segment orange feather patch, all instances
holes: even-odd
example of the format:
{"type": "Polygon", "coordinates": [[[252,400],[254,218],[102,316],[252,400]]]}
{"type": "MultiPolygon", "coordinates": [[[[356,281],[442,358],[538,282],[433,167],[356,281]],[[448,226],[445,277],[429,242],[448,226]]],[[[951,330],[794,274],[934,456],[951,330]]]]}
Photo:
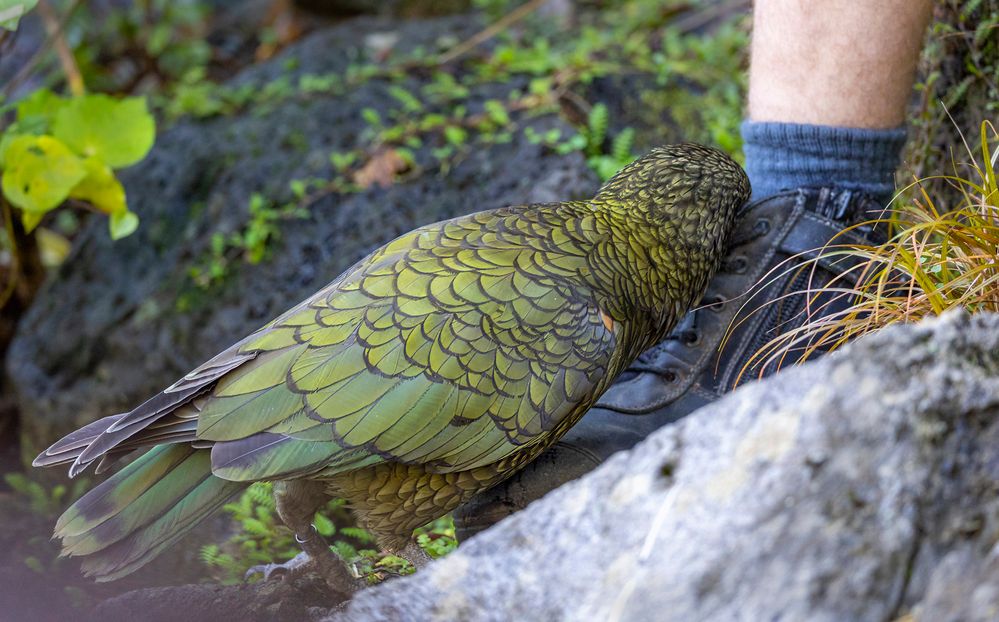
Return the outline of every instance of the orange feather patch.
{"type": "Polygon", "coordinates": [[[604,325],[609,331],[613,332],[614,328],[614,320],[606,313],[602,310],[600,310],[599,313],[601,319],[604,325]]]}

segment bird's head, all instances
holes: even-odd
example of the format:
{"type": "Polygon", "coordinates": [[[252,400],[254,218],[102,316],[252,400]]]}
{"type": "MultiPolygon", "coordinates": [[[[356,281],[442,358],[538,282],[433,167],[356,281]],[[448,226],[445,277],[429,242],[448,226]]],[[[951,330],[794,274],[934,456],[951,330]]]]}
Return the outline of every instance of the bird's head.
{"type": "Polygon", "coordinates": [[[684,143],[655,148],[620,171],[603,186],[594,198],[594,203],[603,204],[630,217],[636,217],[652,225],[668,225],[668,229],[703,238],[724,237],[731,228],[736,212],[750,197],[750,183],[744,171],[732,158],[717,149],[693,143],[684,143]]]}

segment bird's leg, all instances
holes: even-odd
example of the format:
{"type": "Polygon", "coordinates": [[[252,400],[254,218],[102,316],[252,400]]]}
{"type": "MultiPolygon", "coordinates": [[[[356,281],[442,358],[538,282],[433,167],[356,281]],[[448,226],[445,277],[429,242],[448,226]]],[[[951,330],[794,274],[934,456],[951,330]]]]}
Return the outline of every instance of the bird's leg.
{"type": "Polygon", "coordinates": [[[296,541],[302,546],[303,552],[285,564],[270,564],[260,567],[251,568],[248,574],[261,571],[266,578],[278,572],[294,576],[311,567],[317,571],[334,591],[349,595],[364,587],[364,583],[355,578],[312,524],[313,516],[331,499],[322,483],[304,480],[275,483],[274,490],[277,512],[282,520],[295,534],[296,541]]]}

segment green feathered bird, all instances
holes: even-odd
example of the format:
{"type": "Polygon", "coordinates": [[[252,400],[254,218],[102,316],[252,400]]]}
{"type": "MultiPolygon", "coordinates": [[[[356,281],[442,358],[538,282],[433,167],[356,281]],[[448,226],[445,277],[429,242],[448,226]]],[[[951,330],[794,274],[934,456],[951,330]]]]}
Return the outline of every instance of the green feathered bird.
{"type": "Polygon", "coordinates": [[[113,580],[138,569],[254,481],[274,481],[279,514],[324,573],[347,572],[309,527],[314,514],[331,496],[346,498],[359,523],[373,532],[384,549],[397,552],[408,544],[412,531],[514,473],[565,434],[635,356],[662,338],[698,299],[720,261],[737,209],[749,198],[749,181],[740,166],[720,151],[691,143],[655,149],[621,171],[590,200],[509,207],[473,214],[417,228],[371,253],[320,291],[128,413],[106,417],[68,435],[37,457],[36,467],[69,463],[72,477],[97,460],[99,471],[137,448],[150,449],[73,504],[56,523],[64,555],[83,556],[82,569],[99,580],[113,580]]]}

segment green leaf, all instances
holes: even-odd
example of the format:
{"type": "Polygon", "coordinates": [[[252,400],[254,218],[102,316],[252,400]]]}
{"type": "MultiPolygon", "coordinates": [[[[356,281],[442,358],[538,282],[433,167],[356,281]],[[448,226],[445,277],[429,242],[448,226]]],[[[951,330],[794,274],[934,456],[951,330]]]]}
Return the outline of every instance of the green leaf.
{"type": "Polygon", "coordinates": [[[587,150],[590,155],[596,155],[599,151],[605,139],[609,121],[609,111],[606,105],[602,103],[598,103],[591,109],[588,120],[588,141],[587,150]]]}
{"type": "Polygon", "coordinates": [[[15,131],[17,128],[11,126],[2,134],[0,134],[0,169],[5,169],[5,155],[13,141],[22,135],[15,131]]]}
{"type": "Polygon", "coordinates": [[[89,158],[84,161],[84,166],[87,174],[69,193],[70,197],[87,201],[100,211],[109,214],[127,211],[126,197],[123,186],[115,176],[111,169],[96,158],[89,158]]]}
{"type": "Polygon", "coordinates": [[[630,163],[634,158],[631,152],[635,136],[635,131],[632,127],[627,127],[618,134],[612,142],[611,157],[623,166],[630,163]]]}
{"type": "Polygon", "coordinates": [[[2,173],[2,192],[12,204],[23,210],[43,213],[55,208],[65,200],[71,191],[86,175],[84,164],[64,143],[48,135],[37,136],[21,135],[10,142],[6,149],[5,160],[9,165],[2,173]]]}
{"type": "Polygon", "coordinates": [[[152,146],[155,139],[155,122],[148,110],[145,98],[141,97],[117,99],[101,94],[95,94],[75,98],[56,113],[53,125],[53,134],[83,156],[100,158],[111,168],[120,168],[134,164],[144,158],[152,146]]]}
{"type": "Polygon", "coordinates": [[[33,115],[21,120],[16,121],[7,126],[6,130],[0,136],[0,169],[5,168],[5,159],[6,152],[12,141],[22,135],[40,135],[47,134],[49,125],[47,121],[42,117],[33,115]]]}
{"type": "Polygon", "coordinates": [[[165,23],[159,23],[153,27],[146,41],[146,49],[153,58],[161,56],[167,48],[171,41],[174,30],[173,24],[165,23]]]}
{"type": "Polygon", "coordinates": [[[19,20],[22,16],[33,8],[37,4],[37,0],[0,0],[0,28],[13,31],[17,29],[19,20]]]}
{"type": "Polygon", "coordinates": [[[377,111],[369,107],[365,107],[361,112],[362,117],[369,125],[374,126],[380,126],[382,122],[380,116],[377,111]]]}
{"type": "Polygon", "coordinates": [[[46,212],[40,212],[22,211],[21,214],[22,225],[26,233],[31,233],[43,219],[46,212]]]}
{"type": "Polygon", "coordinates": [[[510,120],[507,110],[501,102],[494,99],[484,101],[484,109],[489,118],[497,125],[502,126],[509,124],[510,120]]]}
{"type": "Polygon", "coordinates": [[[551,78],[533,78],[529,84],[529,93],[537,95],[546,95],[551,91],[553,86],[551,78]]]}
{"type": "Polygon", "coordinates": [[[23,473],[11,472],[3,475],[4,481],[14,490],[22,495],[26,495],[28,490],[28,479],[23,473]]]}
{"type": "Polygon", "coordinates": [[[335,524],[328,518],[321,513],[316,513],[313,524],[319,534],[324,537],[331,537],[336,532],[335,524]]]}
{"type": "Polygon", "coordinates": [[[395,85],[391,85],[388,90],[389,95],[401,103],[406,112],[419,112],[423,107],[422,102],[411,93],[402,87],[395,85]]]}
{"type": "Polygon", "coordinates": [[[445,137],[448,142],[456,146],[460,146],[465,143],[468,137],[468,132],[460,126],[450,125],[444,128],[445,137]]]}
{"type": "Polygon", "coordinates": [[[138,217],[132,212],[126,210],[110,214],[109,225],[110,236],[114,240],[121,239],[131,234],[137,229],[139,222],[138,217]]]}
{"type": "Polygon", "coordinates": [[[355,162],[357,155],[353,152],[334,152],[330,154],[330,161],[333,167],[338,171],[342,171],[346,169],[355,162]]]}
{"type": "Polygon", "coordinates": [[[35,572],[39,574],[45,574],[45,570],[44,566],[38,558],[33,556],[30,556],[24,559],[25,565],[35,572]]]}
{"type": "Polygon", "coordinates": [[[21,122],[34,122],[40,125],[41,133],[47,132],[57,112],[69,102],[46,88],[42,88],[35,91],[17,104],[17,119],[21,122]]]}
{"type": "Polygon", "coordinates": [[[415,166],[416,162],[415,155],[412,150],[402,147],[400,147],[395,149],[397,155],[400,157],[407,167],[411,168],[415,166]]]}

